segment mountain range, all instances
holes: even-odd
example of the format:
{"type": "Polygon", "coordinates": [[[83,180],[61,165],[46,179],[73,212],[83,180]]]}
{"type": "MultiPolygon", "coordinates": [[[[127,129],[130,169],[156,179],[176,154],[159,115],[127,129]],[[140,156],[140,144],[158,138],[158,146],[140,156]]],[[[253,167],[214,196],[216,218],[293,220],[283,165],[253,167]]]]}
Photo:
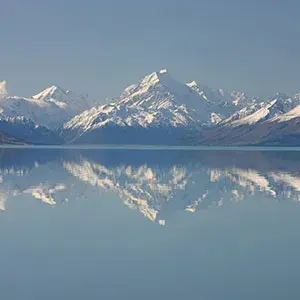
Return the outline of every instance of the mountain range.
{"type": "Polygon", "coordinates": [[[290,96],[278,93],[266,98],[252,97],[241,91],[235,91],[227,92],[222,89],[213,89],[195,82],[181,83],[175,80],[166,69],[146,75],[136,83],[127,87],[119,97],[106,104],[101,99],[91,102],[85,94],[77,94],[54,85],[30,97],[20,97],[8,95],[5,81],[0,83],[0,133],[4,138],[0,139],[0,143],[8,143],[13,142],[36,144],[127,144],[200,145],[283,145],[296,146],[300,144],[300,132],[298,124],[300,120],[300,93],[290,96]]]}

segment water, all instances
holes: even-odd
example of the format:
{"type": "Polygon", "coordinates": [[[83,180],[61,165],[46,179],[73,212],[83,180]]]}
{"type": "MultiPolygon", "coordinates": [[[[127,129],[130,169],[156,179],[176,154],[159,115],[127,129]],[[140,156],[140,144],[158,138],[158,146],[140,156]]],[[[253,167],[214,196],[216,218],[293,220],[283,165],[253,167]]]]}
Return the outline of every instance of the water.
{"type": "Polygon", "coordinates": [[[158,149],[150,148],[137,150],[130,148],[116,149],[112,148],[94,149],[68,149],[0,148],[0,224],[1,230],[0,263],[0,283],[1,299],[187,299],[299,299],[300,294],[298,281],[300,244],[299,232],[300,224],[300,151],[258,149],[227,150],[189,149],[158,149]]]}

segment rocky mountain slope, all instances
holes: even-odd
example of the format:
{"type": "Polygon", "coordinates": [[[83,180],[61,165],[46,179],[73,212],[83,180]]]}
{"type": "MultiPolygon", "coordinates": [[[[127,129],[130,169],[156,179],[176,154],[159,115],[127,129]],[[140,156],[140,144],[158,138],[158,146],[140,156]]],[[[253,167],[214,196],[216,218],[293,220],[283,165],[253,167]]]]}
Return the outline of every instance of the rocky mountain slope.
{"type": "Polygon", "coordinates": [[[20,145],[24,144],[24,142],[12,136],[8,135],[7,134],[0,131],[0,144],[11,144],[20,145]]]}

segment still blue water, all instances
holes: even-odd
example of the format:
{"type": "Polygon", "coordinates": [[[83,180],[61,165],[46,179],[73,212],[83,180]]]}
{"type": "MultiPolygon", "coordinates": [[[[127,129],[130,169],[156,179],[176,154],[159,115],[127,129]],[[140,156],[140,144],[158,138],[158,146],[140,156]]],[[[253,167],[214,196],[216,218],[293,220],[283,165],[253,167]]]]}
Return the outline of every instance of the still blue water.
{"type": "Polygon", "coordinates": [[[27,149],[1,148],[0,153],[0,220],[1,235],[0,256],[0,285],[1,299],[162,299],[300,299],[298,277],[300,266],[300,151],[263,151],[229,150],[151,149],[27,149]]]}

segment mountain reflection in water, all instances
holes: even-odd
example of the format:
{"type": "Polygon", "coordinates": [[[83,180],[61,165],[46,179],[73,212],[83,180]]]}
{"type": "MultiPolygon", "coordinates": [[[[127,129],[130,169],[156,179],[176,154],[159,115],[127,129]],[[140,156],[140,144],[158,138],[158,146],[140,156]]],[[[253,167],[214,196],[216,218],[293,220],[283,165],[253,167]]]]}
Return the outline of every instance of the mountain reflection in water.
{"type": "Polygon", "coordinates": [[[119,149],[103,150],[27,149],[2,149],[0,156],[0,207],[2,211],[9,210],[9,203],[14,197],[22,195],[30,195],[34,198],[47,204],[53,206],[69,201],[88,200],[87,191],[92,190],[96,193],[112,192],[117,195],[128,208],[136,210],[150,220],[162,225],[167,224],[169,214],[176,210],[184,210],[188,213],[195,213],[199,210],[211,207],[220,207],[227,206],[243,200],[248,201],[253,197],[260,195],[279,201],[289,201],[300,202],[300,152],[294,151],[240,151],[219,150],[212,151],[148,150],[123,150],[119,149]]]}

